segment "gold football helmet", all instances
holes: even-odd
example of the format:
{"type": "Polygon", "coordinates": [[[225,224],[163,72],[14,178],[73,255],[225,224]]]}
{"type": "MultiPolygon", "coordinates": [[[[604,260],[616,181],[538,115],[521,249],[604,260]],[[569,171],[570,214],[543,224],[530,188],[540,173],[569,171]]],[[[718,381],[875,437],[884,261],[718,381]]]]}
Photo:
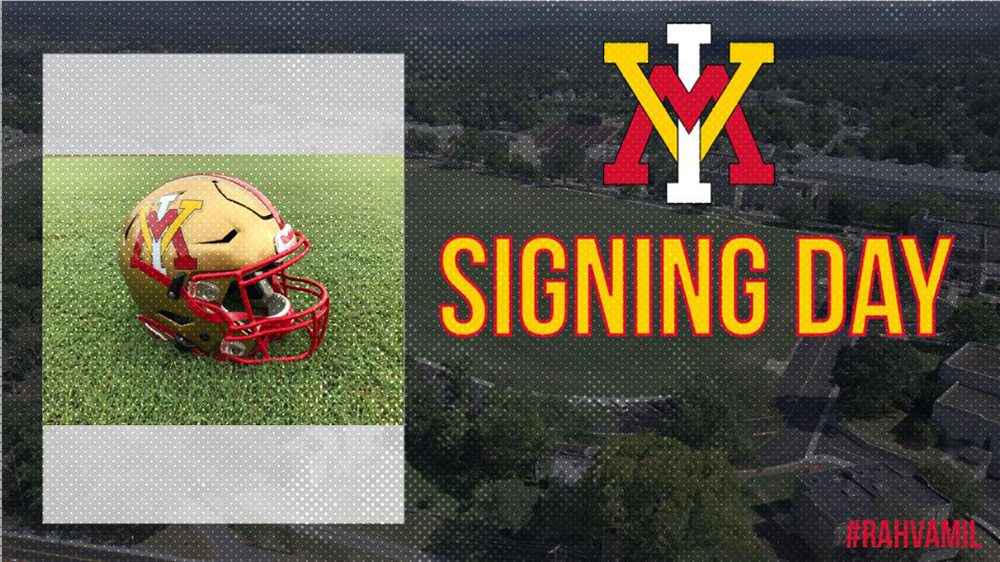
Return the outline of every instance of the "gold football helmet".
{"type": "Polygon", "coordinates": [[[254,187],[238,179],[214,174],[197,174],[174,179],[155,190],[141,200],[125,221],[119,248],[119,265],[127,286],[139,309],[138,318],[154,337],[174,342],[179,349],[242,363],[299,360],[312,354],[323,339],[329,314],[329,296],[323,285],[313,280],[287,275],[287,270],[307,253],[311,245],[304,235],[286,223],[270,201],[254,187]],[[291,354],[277,355],[268,345],[293,333],[303,333],[307,336],[291,354]]]}

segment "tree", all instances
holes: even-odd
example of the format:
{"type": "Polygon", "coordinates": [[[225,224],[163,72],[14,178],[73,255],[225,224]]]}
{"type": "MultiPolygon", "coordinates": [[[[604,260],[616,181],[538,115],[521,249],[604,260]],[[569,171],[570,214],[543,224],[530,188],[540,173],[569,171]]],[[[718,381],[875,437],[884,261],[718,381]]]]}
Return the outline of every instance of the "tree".
{"type": "Polygon", "coordinates": [[[538,120],[538,111],[536,103],[528,101],[515,104],[511,109],[509,119],[516,125],[519,130],[524,130],[532,128],[538,120]]]}
{"type": "Polygon", "coordinates": [[[834,135],[838,130],[840,126],[840,120],[836,113],[823,107],[811,107],[808,111],[809,132],[806,141],[813,147],[818,149],[824,146],[834,135]]]}
{"type": "Polygon", "coordinates": [[[1000,225],[1000,203],[996,203],[985,208],[981,209],[977,217],[979,221],[1000,225]]]}
{"type": "Polygon", "coordinates": [[[28,101],[22,102],[10,102],[4,101],[2,105],[5,126],[10,126],[28,133],[41,134],[42,118],[42,111],[41,104],[28,101]]]}
{"type": "Polygon", "coordinates": [[[982,134],[972,145],[966,160],[966,164],[975,171],[984,172],[994,171],[1000,168],[1000,136],[988,137],[982,134]]]}
{"type": "Polygon", "coordinates": [[[969,342],[977,342],[995,345],[1000,343],[1000,316],[992,305],[983,299],[969,298],[961,301],[950,318],[951,331],[948,335],[949,339],[958,344],[963,344],[969,342]]]}
{"type": "Polygon", "coordinates": [[[901,231],[905,231],[909,224],[909,218],[921,209],[926,209],[934,216],[956,218],[960,215],[960,210],[957,204],[942,193],[936,192],[927,193],[905,200],[898,204],[889,206],[886,211],[886,223],[901,231]]]}
{"type": "Polygon", "coordinates": [[[940,433],[938,426],[930,420],[915,417],[904,421],[899,431],[899,435],[903,442],[918,449],[922,449],[936,445],[939,441],[940,433]]]}
{"type": "Polygon", "coordinates": [[[887,218],[888,208],[884,202],[878,201],[873,201],[861,205],[860,210],[861,222],[868,224],[886,224],[889,222],[887,218]]]}
{"type": "Polygon", "coordinates": [[[575,112],[567,114],[566,121],[571,124],[590,126],[598,126],[602,124],[602,119],[600,115],[584,112],[575,112]]]}
{"type": "Polygon", "coordinates": [[[508,169],[511,174],[516,176],[528,179],[535,179],[541,176],[540,170],[533,164],[520,155],[516,154],[509,159],[508,169]]]}
{"type": "Polygon", "coordinates": [[[667,185],[673,181],[665,176],[661,179],[657,179],[651,182],[648,188],[648,193],[647,198],[658,201],[666,201],[667,197],[667,185]]]}
{"type": "Polygon", "coordinates": [[[438,137],[433,134],[410,130],[406,132],[405,142],[406,146],[405,148],[408,153],[413,153],[425,155],[434,154],[438,152],[440,147],[438,137]]]}
{"type": "Polygon", "coordinates": [[[431,462],[444,473],[460,470],[476,460],[471,450],[472,436],[472,420],[463,404],[467,386],[464,373],[445,370],[439,375],[440,381],[420,376],[408,377],[407,389],[406,426],[406,444],[408,452],[431,462]]]}
{"type": "Polygon", "coordinates": [[[9,399],[3,409],[3,510],[6,517],[14,517],[24,525],[40,525],[42,521],[42,434],[40,404],[32,404],[9,399]]]}
{"type": "Polygon", "coordinates": [[[548,177],[558,179],[565,184],[567,178],[578,176],[582,171],[585,160],[585,150],[582,144],[568,137],[562,139],[551,149],[542,155],[542,167],[548,177]]]}
{"type": "Polygon", "coordinates": [[[951,512],[952,516],[957,518],[970,516],[978,511],[980,499],[982,493],[978,485],[973,479],[970,471],[949,461],[942,459],[923,463],[919,466],[917,472],[920,476],[924,477],[932,487],[947,497],[952,501],[951,512]]]}
{"type": "Polygon", "coordinates": [[[487,152],[484,163],[485,167],[489,170],[496,173],[509,171],[510,167],[510,160],[506,148],[500,147],[494,147],[487,152]]]}
{"type": "Polygon", "coordinates": [[[840,388],[838,403],[842,412],[852,417],[871,418],[883,415],[891,411],[894,407],[906,410],[912,409],[913,403],[920,394],[924,379],[921,360],[917,351],[906,341],[877,337],[866,337],[858,340],[856,344],[841,351],[834,369],[834,381],[840,388]]]}
{"type": "Polygon", "coordinates": [[[842,192],[837,192],[831,198],[828,207],[828,220],[833,223],[843,225],[848,225],[856,223],[861,217],[860,210],[858,205],[850,194],[842,192]]]}
{"type": "Polygon", "coordinates": [[[475,428],[481,466],[494,478],[516,478],[529,476],[536,461],[550,453],[553,443],[553,438],[545,423],[538,398],[509,391],[496,390],[487,396],[483,409],[476,420],[475,428]]]}
{"type": "Polygon", "coordinates": [[[619,188],[619,196],[623,198],[630,199],[639,198],[642,194],[646,192],[646,186],[638,185],[624,185],[619,188]]]}
{"type": "Polygon", "coordinates": [[[450,157],[456,160],[475,163],[480,163],[483,159],[485,155],[485,143],[481,135],[478,131],[471,129],[465,129],[452,140],[449,153],[450,157]]]}
{"type": "Polygon", "coordinates": [[[697,451],[672,438],[648,434],[640,434],[612,440],[600,454],[596,465],[585,477],[581,489],[582,505],[588,509],[593,536],[613,536],[625,560],[643,559],[656,560],[693,559],[746,560],[763,558],[760,548],[747,523],[745,503],[740,496],[740,483],[721,451],[697,451]]]}
{"type": "Polygon", "coordinates": [[[525,485],[521,479],[504,479],[506,480],[488,481],[481,484],[472,492],[472,508],[469,513],[474,520],[508,532],[515,532],[523,528],[531,519],[532,509],[539,497],[539,487],[525,485]]]}
{"type": "Polygon", "coordinates": [[[796,226],[814,217],[814,210],[810,204],[802,198],[797,196],[793,196],[788,198],[787,202],[778,210],[778,215],[785,221],[796,226]]]}
{"type": "Polygon", "coordinates": [[[745,463],[751,459],[750,435],[746,432],[734,405],[738,399],[722,388],[717,388],[699,386],[682,392],[677,398],[677,417],[663,427],[663,433],[697,449],[719,449],[725,452],[728,460],[735,464],[745,463]]]}

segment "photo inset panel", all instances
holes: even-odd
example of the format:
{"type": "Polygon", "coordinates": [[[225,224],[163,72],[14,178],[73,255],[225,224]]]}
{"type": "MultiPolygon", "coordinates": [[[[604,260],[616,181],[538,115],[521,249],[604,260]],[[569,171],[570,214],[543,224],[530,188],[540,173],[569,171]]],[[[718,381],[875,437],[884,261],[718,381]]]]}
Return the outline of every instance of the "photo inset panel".
{"type": "Polygon", "coordinates": [[[43,319],[44,519],[49,523],[387,523],[403,521],[403,57],[399,55],[46,55],[44,60],[43,319]]]}

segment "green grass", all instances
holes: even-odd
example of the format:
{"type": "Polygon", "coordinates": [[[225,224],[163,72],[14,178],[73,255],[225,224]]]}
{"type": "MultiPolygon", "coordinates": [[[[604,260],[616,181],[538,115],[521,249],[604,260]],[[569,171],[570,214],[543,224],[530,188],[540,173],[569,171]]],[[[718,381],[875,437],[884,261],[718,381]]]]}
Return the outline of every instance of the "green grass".
{"type": "Polygon", "coordinates": [[[918,462],[931,462],[941,458],[942,452],[933,446],[922,449],[915,449],[902,445],[896,438],[895,427],[904,421],[907,414],[900,410],[894,410],[885,416],[869,419],[852,419],[841,422],[848,428],[861,438],[868,442],[900,455],[918,462]]]}
{"type": "Polygon", "coordinates": [[[928,372],[935,372],[939,367],[941,362],[951,355],[955,350],[954,348],[942,346],[933,346],[917,342],[916,347],[923,371],[928,372]]]}
{"type": "Polygon", "coordinates": [[[406,506],[413,508],[430,512],[443,517],[455,517],[463,507],[462,502],[442,489],[439,485],[429,479],[422,473],[407,463],[405,468],[406,488],[406,506]]]}
{"type": "Polygon", "coordinates": [[[752,477],[747,482],[748,487],[754,497],[751,501],[754,504],[762,503],[767,504],[774,504],[781,506],[788,503],[792,498],[798,477],[806,472],[804,469],[798,469],[778,474],[752,477]]]}
{"type": "Polygon", "coordinates": [[[401,156],[268,156],[47,157],[44,161],[43,294],[44,423],[48,424],[402,424],[403,392],[403,209],[401,156]],[[204,171],[223,173],[248,180],[269,196],[291,225],[306,232],[314,246],[312,252],[294,267],[295,271],[323,282],[331,294],[331,314],[325,341],[311,358],[300,362],[245,367],[178,353],[172,346],[151,340],[135,318],[136,311],[118,271],[116,253],[121,226],[127,214],[147,192],[177,176],[204,171]]]}
{"type": "MultiPolygon", "coordinates": [[[[767,359],[786,360],[794,341],[793,267],[794,231],[756,226],[559,189],[524,186],[511,180],[470,172],[435,169],[423,161],[407,164],[407,209],[406,250],[407,292],[407,353],[462,367],[470,374],[507,386],[554,394],[605,395],[639,395],[675,392],[687,383],[728,385],[753,381],[753,385],[766,388],[772,376],[762,369],[767,359]],[[491,324],[477,337],[461,339],[448,336],[438,323],[438,304],[461,301],[441,277],[438,261],[441,246],[452,235],[473,234],[488,244],[494,235],[513,235],[516,250],[530,235],[553,234],[571,245],[574,235],[598,235],[606,256],[608,235],[684,235],[690,249],[696,235],[713,235],[715,254],[729,235],[753,234],[762,240],[769,254],[769,323],[762,334],[748,339],[731,338],[716,321],[713,337],[697,338],[687,335],[686,311],[679,312],[681,338],[607,338],[598,319],[591,338],[574,338],[571,327],[555,338],[534,338],[516,328],[513,338],[494,338],[491,324]]],[[[486,294],[491,295],[490,268],[466,268],[486,294]]],[[[634,263],[630,250],[626,263],[634,263]]]]}

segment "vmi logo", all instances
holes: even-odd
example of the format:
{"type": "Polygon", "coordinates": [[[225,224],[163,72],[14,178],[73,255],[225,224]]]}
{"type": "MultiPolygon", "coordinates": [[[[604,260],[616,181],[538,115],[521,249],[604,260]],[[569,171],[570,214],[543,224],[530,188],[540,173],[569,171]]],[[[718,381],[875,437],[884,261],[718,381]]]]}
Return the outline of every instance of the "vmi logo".
{"type": "Polygon", "coordinates": [[[131,266],[136,267],[143,247],[149,248],[152,267],[161,273],[166,274],[166,268],[163,262],[163,252],[172,244],[176,252],[174,263],[174,269],[188,270],[197,268],[197,260],[190,255],[181,227],[194,212],[202,208],[204,202],[196,200],[180,200],[178,209],[169,207],[178,197],[180,193],[170,193],[159,198],[158,205],[141,210],[139,214],[141,237],[137,240],[131,266]]]}
{"type": "Polygon", "coordinates": [[[739,161],[729,167],[729,184],[774,184],[774,165],[764,163],[739,102],[762,65],[773,63],[774,43],[730,43],[730,62],[738,66],[731,79],[724,65],[708,65],[701,71],[700,46],[711,42],[711,24],[667,24],[667,43],[677,45],[678,55],[677,71],[671,65],[654,65],[648,79],[638,65],[648,63],[648,44],[607,42],[604,46],[604,63],[615,65],[636,97],[638,104],[614,162],[604,166],[604,183],[612,185],[644,185],[648,183],[648,165],[639,162],[654,127],[670,153],[678,163],[678,179],[667,186],[667,203],[711,203],[711,185],[700,181],[700,164],[724,127],[739,161]],[[664,103],[667,99],[677,115],[676,124],[670,116],[664,103]],[[701,116],[712,99],[716,102],[702,123],[701,116]]]}

